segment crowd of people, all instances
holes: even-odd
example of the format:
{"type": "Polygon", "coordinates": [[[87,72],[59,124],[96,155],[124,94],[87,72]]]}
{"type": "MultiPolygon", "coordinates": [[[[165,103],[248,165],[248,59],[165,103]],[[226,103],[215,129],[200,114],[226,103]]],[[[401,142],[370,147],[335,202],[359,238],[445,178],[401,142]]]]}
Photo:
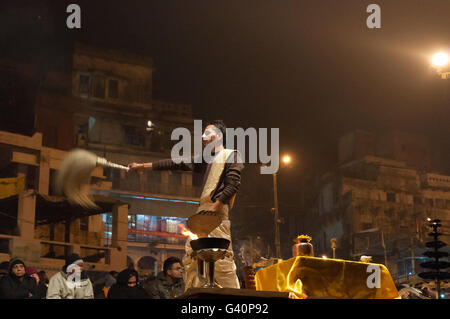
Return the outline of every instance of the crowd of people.
{"type": "Polygon", "coordinates": [[[0,279],[0,299],[169,299],[177,297],[183,294],[185,290],[183,275],[184,268],[180,259],[175,257],[170,257],[165,260],[162,271],[155,276],[140,282],[139,275],[132,265],[120,272],[112,271],[92,282],[87,272],[84,268],[84,263],[78,254],[72,254],[67,257],[64,265],[61,270],[48,279],[45,271],[38,271],[32,267],[27,267],[22,260],[14,258],[9,261],[8,270],[0,279]]]}

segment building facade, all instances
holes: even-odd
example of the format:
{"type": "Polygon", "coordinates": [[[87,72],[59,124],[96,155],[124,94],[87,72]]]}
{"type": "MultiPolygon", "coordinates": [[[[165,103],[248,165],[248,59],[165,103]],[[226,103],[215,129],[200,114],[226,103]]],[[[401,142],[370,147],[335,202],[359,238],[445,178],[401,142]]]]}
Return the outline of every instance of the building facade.
{"type": "Polygon", "coordinates": [[[113,162],[124,165],[133,162],[148,162],[169,157],[173,143],[169,137],[175,127],[193,128],[192,110],[190,106],[157,101],[152,98],[153,61],[149,58],[137,55],[76,44],[71,52],[70,72],[47,70],[42,74],[37,66],[2,60],[1,68],[7,71],[1,80],[11,87],[25,77],[27,85],[21,85],[21,91],[10,91],[7,98],[1,101],[3,110],[29,109],[35,117],[26,124],[32,123],[33,129],[24,130],[19,115],[7,123],[18,123],[0,132],[1,163],[0,170],[2,202],[8,203],[6,211],[0,218],[5,218],[2,229],[2,261],[8,260],[12,254],[20,255],[19,242],[24,238],[35,241],[31,261],[37,268],[52,271],[60,268],[63,257],[70,251],[78,251],[85,260],[91,260],[95,270],[121,270],[131,264],[145,276],[160,271],[166,257],[183,255],[185,238],[181,233],[181,225],[195,211],[200,191],[191,172],[150,172],[139,174],[109,169],[97,168],[92,177],[91,193],[102,210],[87,212],[69,205],[55,193],[55,178],[60,163],[69,150],[77,147],[86,149],[113,162]],[[15,98],[25,91],[31,94],[27,102],[15,98]],[[21,224],[23,214],[35,223],[21,224]]]}
{"type": "MultiPolygon", "coordinates": [[[[421,254],[425,251],[425,242],[430,241],[427,217],[442,219],[443,231],[442,241],[450,243],[450,176],[428,172],[401,161],[373,155],[365,155],[371,148],[360,145],[365,143],[343,147],[344,143],[341,139],[341,151],[353,149],[353,154],[359,154],[348,161],[343,161],[335,170],[322,176],[308,208],[304,228],[312,234],[316,255],[332,256],[331,239],[337,239],[336,258],[358,260],[363,255],[373,256],[375,262],[386,264],[394,279],[403,279],[421,272],[419,264],[425,259],[421,254]]],[[[341,152],[341,160],[347,156],[341,152]]],[[[368,141],[360,136],[360,141],[368,141]]]]}

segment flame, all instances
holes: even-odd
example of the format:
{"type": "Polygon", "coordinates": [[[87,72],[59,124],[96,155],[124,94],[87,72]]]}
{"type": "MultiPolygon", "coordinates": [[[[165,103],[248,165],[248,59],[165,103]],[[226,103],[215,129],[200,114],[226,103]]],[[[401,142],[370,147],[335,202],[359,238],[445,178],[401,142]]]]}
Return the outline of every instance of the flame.
{"type": "Polygon", "coordinates": [[[185,228],[184,224],[180,223],[178,225],[181,229],[181,234],[185,236],[191,238],[189,239],[194,240],[198,239],[198,236],[185,228]]]}

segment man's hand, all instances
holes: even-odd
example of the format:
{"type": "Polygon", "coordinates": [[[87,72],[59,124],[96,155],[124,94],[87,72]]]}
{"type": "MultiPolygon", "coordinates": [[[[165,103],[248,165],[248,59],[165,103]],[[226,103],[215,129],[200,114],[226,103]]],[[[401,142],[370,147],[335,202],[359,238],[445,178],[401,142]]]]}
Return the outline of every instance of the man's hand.
{"type": "Polygon", "coordinates": [[[223,207],[224,205],[225,204],[218,200],[216,200],[209,208],[210,211],[216,212],[220,211],[223,207]]]}
{"type": "Polygon", "coordinates": [[[140,173],[144,172],[147,169],[151,169],[152,167],[151,163],[146,163],[148,164],[142,163],[143,164],[136,163],[132,163],[128,165],[128,167],[130,172],[133,171],[140,173]]]}

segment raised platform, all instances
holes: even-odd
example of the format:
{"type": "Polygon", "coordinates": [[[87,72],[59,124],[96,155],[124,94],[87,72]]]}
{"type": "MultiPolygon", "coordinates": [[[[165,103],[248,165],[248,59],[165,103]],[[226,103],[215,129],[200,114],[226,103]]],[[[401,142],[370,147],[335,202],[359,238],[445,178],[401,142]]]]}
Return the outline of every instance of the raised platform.
{"type": "Polygon", "coordinates": [[[259,291],[248,289],[219,288],[218,288],[190,288],[183,294],[176,298],[179,299],[260,299],[264,298],[279,299],[288,299],[288,293],[286,292],[259,291]]]}

